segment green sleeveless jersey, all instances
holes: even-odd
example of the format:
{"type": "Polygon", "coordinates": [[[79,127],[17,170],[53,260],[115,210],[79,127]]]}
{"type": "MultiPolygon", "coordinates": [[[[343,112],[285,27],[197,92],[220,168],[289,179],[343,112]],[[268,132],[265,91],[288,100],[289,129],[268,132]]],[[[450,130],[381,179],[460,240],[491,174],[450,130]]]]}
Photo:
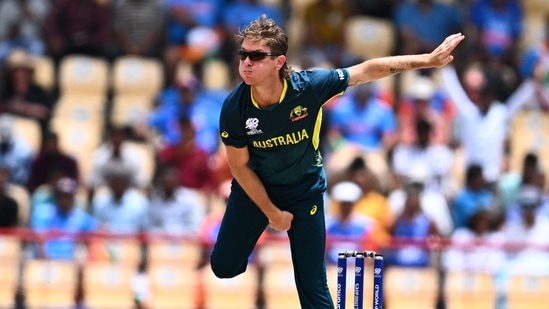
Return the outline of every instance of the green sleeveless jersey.
{"type": "Polygon", "coordinates": [[[323,162],[319,149],[319,136],[322,119],[322,106],[334,96],[342,94],[348,86],[349,75],[346,69],[317,69],[307,71],[293,72],[289,78],[284,81],[284,87],[279,103],[264,109],[259,108],[253,99],[250,85],[241,82],[228,96],[223,105],[220,116],[220,133],[222,142],[227,145],[239,148],[248,147],[250,156],[249,165],[257,174],[265,186],[285,186],[299,184],[310,179],[317,178],[323,171],[323,162]]]}

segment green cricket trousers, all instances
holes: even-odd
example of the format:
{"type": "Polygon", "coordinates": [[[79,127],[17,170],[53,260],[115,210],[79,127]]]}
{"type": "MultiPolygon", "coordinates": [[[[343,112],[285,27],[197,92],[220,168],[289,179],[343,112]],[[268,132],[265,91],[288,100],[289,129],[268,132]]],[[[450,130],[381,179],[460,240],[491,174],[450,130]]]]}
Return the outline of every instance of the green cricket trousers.
{"type": "MultiPolygon", "coordinates": [[[[324,176],[320,175],[311,181],[305,181],[290,186],[276,187],[267,187],[267,191],[271,199],[280,209],[288,211],[294,215],[291,228],[288,232],[291,250],[295,281],[300,302],[303,309],[333,309],[334,305],[327,284],[325,258],[325,246],[326,238],[323,194],[326,188],[324,176]]],[[[220,278],[229,278],[239,275],[246,270],[248,259],[254,248],[260,236],[268,225],[268,219],[251,200],[237,182],[233,180],[232,189],[216,242],[211,255],[211,267],[215,275],[220,278]]]]}

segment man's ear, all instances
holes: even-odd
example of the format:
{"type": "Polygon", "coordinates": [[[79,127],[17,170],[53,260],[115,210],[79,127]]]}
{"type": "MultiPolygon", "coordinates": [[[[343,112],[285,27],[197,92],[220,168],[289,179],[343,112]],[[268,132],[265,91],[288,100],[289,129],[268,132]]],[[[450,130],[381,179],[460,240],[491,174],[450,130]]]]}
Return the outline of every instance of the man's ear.
{"type": "Polygon", "coordinates": [[[277,57],[277,61],[276,66],[277,70],[280,70],[286,62],[286,60],[287,60],[285,55],[280,55],[282,56],[277,57]]]}

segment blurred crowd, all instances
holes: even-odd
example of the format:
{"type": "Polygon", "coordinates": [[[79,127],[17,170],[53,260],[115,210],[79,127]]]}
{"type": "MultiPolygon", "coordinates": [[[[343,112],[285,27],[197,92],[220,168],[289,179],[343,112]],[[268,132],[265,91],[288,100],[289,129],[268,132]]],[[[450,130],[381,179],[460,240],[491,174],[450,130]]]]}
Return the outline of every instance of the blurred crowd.
{"type": "MultiPolygon", "coordinates": [[[[389,265],[418,267],[433,265],[428,244],[443,243],[455,245],[444,253],[441,264],[451,270],[511,271],[549,274],[541,265],[549,265],[549,193],[546,181],[549,162],[549,122],[549,6],[542,1],[498,0],[441,1],[431,0],[80,0],[2,0],[0,4],[0,228],[23,226],[38,232],[57,230],[68,232],[155,233],[196,238],[209,245],[214,239],[232,178],[218,136],[218,115],[225,96],[239,81],[233,34],[263,13],[287,29],[290,39],[289,63],[296,69],[344,67],[376,56],[429,52],[448,35],[460,31],[467,36],[450,67],[420,70],[352,88],[326,103],[321,136],[329,187],[326,196],[327,205],[328,261],[334,263],[336,251],[369,248],[385,252],[389,265]],[[101,125],[98,142],[86,156],[72,154],[61,141],[71,128],[54,119],[64,97],[61,68],[71,56],[85,56],[114,66],[120,59],[146,60],[159,65],[162,74],[138,77],[160,86],[147,100],[145,111],[136,121],[111,122],[117,99],[108,86],[104,98],[91,104],[105,105],[98,111],[101,125]],[[17,131],[13,119],[30,119],[40,128],[39,144],[36,148],[17,131]],[[37,78],[39,60],[51,60],[53,81],[48,84],[37,78]],[[137,154],[143,145],[150,149],[150,163],[137,154]],[[411,240],[396,247],[395,239],[411,240]]],[[[75,259],[76,243],[65,238],[48,240],[28,250],[36,258],[75,259]]]]}

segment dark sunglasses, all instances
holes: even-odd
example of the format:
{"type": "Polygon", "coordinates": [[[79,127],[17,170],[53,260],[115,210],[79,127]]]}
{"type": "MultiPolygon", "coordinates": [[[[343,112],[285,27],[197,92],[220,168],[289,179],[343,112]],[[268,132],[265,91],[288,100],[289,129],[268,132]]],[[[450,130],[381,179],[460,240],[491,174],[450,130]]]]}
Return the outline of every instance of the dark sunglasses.
{"type": "Polygon", "coordinates": [[[282,55],[280,53],[268,52],[256,51],[252,51],[248,52],[248,51],[239,50],[237,53],[238,58],[243,61],[247,58],[248,58],[252,61],[259,61],[264,59],[268,56],[278,56],[282,55]]]}

